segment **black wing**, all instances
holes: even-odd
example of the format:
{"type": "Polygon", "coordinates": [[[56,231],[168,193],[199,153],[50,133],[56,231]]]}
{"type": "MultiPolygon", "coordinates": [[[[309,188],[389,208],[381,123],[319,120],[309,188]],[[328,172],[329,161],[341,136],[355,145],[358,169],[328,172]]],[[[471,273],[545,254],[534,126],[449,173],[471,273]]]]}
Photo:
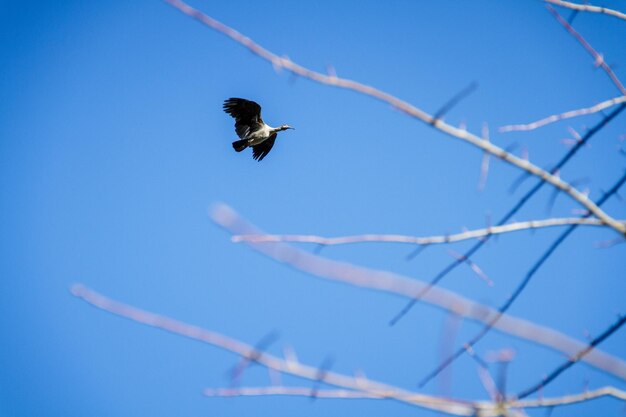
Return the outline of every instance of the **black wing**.
{"type": "Polygon", "coordinates": [[[273,146],[278,133],[272,133],[269,138],[257,145],[252,146],[253,152],[253,159],[260,161],[269,153],[273,146]]]}
{"type": "Polygon", "coordinates": [[[223,107],[224,111],[236,119],[235,129],[238,136],[243,139],[251,132],[256,130],[261,127],[264,123],[261,117],[261,109],[260,105],[253,101],[239,98],[230,98],[224,101],[223,107]]]}

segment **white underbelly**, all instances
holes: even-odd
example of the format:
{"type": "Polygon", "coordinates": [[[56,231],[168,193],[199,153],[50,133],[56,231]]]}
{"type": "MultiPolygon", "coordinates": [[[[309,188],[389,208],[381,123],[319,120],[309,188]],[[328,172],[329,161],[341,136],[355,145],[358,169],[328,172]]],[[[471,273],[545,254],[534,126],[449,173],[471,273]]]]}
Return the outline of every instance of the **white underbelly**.
{"type": "Polygon", "coordinates": [[[269,137],[270,133],[270,129],[268,126],[264,126],[264,127],[258,130],[253,132],[249,135],[248,135],[247,139],[250,146],[255,145],[261,143],[267,139],[269,137]]]}

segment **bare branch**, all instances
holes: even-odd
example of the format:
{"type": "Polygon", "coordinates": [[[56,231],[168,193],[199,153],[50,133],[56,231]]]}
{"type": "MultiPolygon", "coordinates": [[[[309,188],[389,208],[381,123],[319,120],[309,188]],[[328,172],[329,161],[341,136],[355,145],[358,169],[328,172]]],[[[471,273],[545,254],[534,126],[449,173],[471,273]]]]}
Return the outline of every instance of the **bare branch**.
{"type": "MultiPolygon", "coordinates": [[[[269,369],[315,381],[321,380],[325,383],[349,389],[337,390],[317,390],[316,397],[327,398],[354,398],[391,399],[417,406],[451,414],[469,416],[479,410],[481,416],[496,416],[500,414],[500,408],[535,407],[546,407],[587,401],[604,396],[611,396],[626,401],[626,393],[609,386],[595,391],[568,396],[536,400],[514,401],[498,404],[454,400],[415,393],[367,379],[362,376],[357,378],[324,370],[321,374],[320,369],[302,364],[293,359],[285,360],[264,352],[259,354],[255,348],[235,339],[163,316],[148,312],[108,298],[81,285],[74,285],[71,290],[73,295],[100,309],[137,322],[209,344],[226,350],[246,358],[257,353],[256,361],[269,369]]],[[[252,388],[208,389],[203,392],[208,396],[280,395],[294,395],[311,396],[311,388],[273,387],[252,388]]],[[[584,352],[579,352],[575,360],[581,360],[596,345],[623,324],[626,318],[622,318],[617,324],[594,340],[584,352]]]]}
{"type": "Polygon", "coordinates": [[[164,0],[169,4],[186,14],[196,19],[205,25],[225,35],[248,49],[255,54],[271,63],[276,68],[283,68],[295,74],[317,82],[358,92],[389,104],[410,116],[422,121],[427,124],[450,136],[460,139],[511,164],[536,176],[567,194],[601,220],[621,234],[626,234],[626,226],[616,221],[570,184],[529,162],[510,153],[488,141],[466,131],[448,124],[434,117],[422,110],[390,94],[370,86],[354,81],[314,71],[293,62],[287,58],[276,55],[235,30],[192,7],[180,0],[164,0]]]}
{"type": "Polygon", "coordinates": [[[585,5],[564,1],[560,0],[543,0],[548,3],[567,8],[579,11],[591,12],[596,13],[601,13],[616,17],[622,19],[626,20],[626,14],[621,12],[603,7],[596,6],[590,5],[585,4],[585,5]]]}
{"type": "MultiPolygon", "coordinates": [[[[276,242],[288,242],[311,243],[330,246],[348,244],[372,242],[383,242],[413,244],[424,246],[436,244],[447,244],[472,239],[482,238],[488,236],[526,230],[534,230],[544,228],[576,224],[590,226],[604,226],[599,219],[582,219],[578,216],[569,218],[556,218],[518,222],[461,232],[456,234],[419,237],[407,235],[385,234],[369,234],[334,237],[325,237],[314,235],[234,235],[231,239],[234,243],[247,242],[253,243],[276,242]]],[[[626,224],[626,220],[618,220],[620,221],[626,224]]]]}
{"type": "MultiPolygon", "coordinates": [[[[413,299],[415,294],[423,292],[425,288],[431,288],[420,301],[424,302],[478,322],[490,323],[498,313],[495,309],[470,300],[445,289],[431,286],[421,281],[390,272],[370,269],[343,262],[336,261],[315,255],[280,242],[270,243],[261,243],[245,242],[254,250],[277,261],[314,276],[341,282],[352,285],[390,293],[413,299]]],[[[586,342],[579,341],[556,331],[519,318],[504,314],[494,325],[497,330],[540,344],[570,356],[587,346],[586,342]]],[[[221,204],[212,209],[211,218],[218,224],[233,234],[262,235],[263,233],[240,216],[228,206],[221,204]]],[[[583,359],[597,368],[626,380],[626,363],[620,359],[598,351],[594,351],[583,359]]]]}
{"type": "MultiPolygon", "coordinates": [[[[311,397],[311,388],[307,387],[271,386],[268,387],[252,387],[230,388],[213,389],[209,388],[204,390],[204,395],[211,397],[255,396],[296,396],[311,397]]],[[[336,389],[321,389],[317,391],[316,396],[320,398],[362,399],[364,398],[375,399],[387,399],[388,397],[368,393],[359,391],[336,389]]]]}
{"type": "Polygon", "coordinates": [[[616,75],[605,61],[603,56],[596,51],[585,39],[585,38],[572,27],[554,8],[547,4],[546,7],[548,10],[556,19],[592,56],[597,66],[601,66],[613,82],[623,95],[626,95],[626,89],[616,75]]]}
{"type": "Polygon", "coordinates": [[[523,400],[513,401],[509,404],[515,407],[525,408],[546,407],[551,407],[571,404],[583,402],[606,396],[615,398],[621,400],[626,401],[626,391],[623,391],[611,386],[605,387],[590,391],[586,391],[578,394],[568,395],[559,397],[547,398],[543,398],[535,400],[523,400]]]}
{"type": "MultiPolygon", "coordinates": [[[[568,227],[550,246],[538,260],[533,265],[508,299],[498,309],[496,314],[480,331],[453,354],[443,361],[419,383],[420,387],[424,385],[443,370],[450,365],[466,351],[468,347],[472,347],[486,335],[500,319],[504,313],[508,310],[523,291],[535,274],[554,252],[579,225],[573,224],[568,227]]],[[[617,192],[626,181],[626,172],[622,176],[613,186],[613,187],[600,198],[597,203],[601,207],[611,196],[617,192]]],[[[576,353],[576,357],[582,352],[587,353],[588,346],[576,353]]],[[[584,218],[589,217],[589,212],[582,217],[584,218]]]]}
{"type": "Polygon", "coordinates": [[[325,377],[332,365],[334,361],[331,356],[327,356],[322,363],[318,368],[318,372],[314,382],[314,384],[310,391],[310,397],[314,399],[317,397],[317,393],[319,389],[320,382],[324,381],[325,377]]]}
{"type": "MultiPolygon", "coordinates": [[[[604,397],[611,397],[619,400],[626,401],[626,392],[611,386],[607,386],[594,390],[566,396],[545,398],[536,400],[526,400],[508,401],[504,403],[507,407],[514,408],[537,408],[561,406],[585,402],[604,397]]],[[[310,396],[310,388],[304,387],[271,386],[269,387],[245,387],[234,389],[230,388],[216,389],[206,389],[203,394],[212,397],[253,396],[310,396]]],[[[363,399],[385,399],[386,397],[363,392],[348,390],[335,389],[333,390],[319,390],[317,394],[318,398],[363,399]]]]}
{"type": "MultiPolygon", "coordinates": [[[[328,384],[358,391],[374,396],[392,399],[412,405],[456,415],[467,416],[473,415],[476,407],[466,401],[447,399],[420,394],[371,380],[366,380],[328,371],[320,373],[320,369],[297,362],[280,358],[264,352],[259,352],[252,346],[218,333],[181,322],[165,316],[155,314],[108,298],[82,285],[74,285],[71,289],[72,294],[100,309],[131,320],[221,348],[246,358],[256,355],[255,361],[265,367],[283,373],[307,379],[313,381],[322,381],[328,384]]],[[[309,396],[312,391],[308,388],[309,396]]],[[[484,406],[488,411],[489,405],[484,406]]],[[[496,415],[493,413],[485,415],[496,415]]]]}
{"type": "Polygon", "coordinates": [[[499,128],[499,132],[524,131],[533,130],[546,125],[562,120],[596,113],[608,108],[622,103],[626,103],[626,94],[597,104],[591,107],[573,110],[559,114],[552,115],[537,121],[526,124],[507,125],[499,128]]]}

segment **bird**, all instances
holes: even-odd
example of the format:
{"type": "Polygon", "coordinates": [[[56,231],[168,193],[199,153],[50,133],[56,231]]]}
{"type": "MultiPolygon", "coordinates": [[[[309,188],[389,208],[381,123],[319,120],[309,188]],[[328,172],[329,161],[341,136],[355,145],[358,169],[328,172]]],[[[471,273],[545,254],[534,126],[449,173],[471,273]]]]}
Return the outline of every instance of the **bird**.
{"type": "Polygon", "coordinates": [[[288,125],[284,124],[278,127],[272,127],[266,124],[261,117],[261,106],[257,103],[253,101],[240,98],[230,98],[224,101],[223,110],[235,119],[235,130],[240,140],[235,141],[231,144],[236,152],[240,152],[248,147],[252,147],[254,159],[260,161],[269,153],[273,146],[278,132],[285,130],[294,128],[288,125]]]}

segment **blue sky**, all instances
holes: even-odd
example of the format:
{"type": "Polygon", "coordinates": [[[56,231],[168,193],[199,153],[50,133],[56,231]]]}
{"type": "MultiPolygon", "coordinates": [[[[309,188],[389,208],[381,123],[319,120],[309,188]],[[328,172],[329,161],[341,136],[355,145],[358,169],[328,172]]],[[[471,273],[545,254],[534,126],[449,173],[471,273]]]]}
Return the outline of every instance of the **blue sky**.
{"type": "MultiPolygon", "coordinates": [[[[205,398],[202,389],[230,385],[226,373],[236,362],[235,355],[95,310],[68,293],[76,281],[121,301],[229,335],[253,345],[274,328],[281,336],[268,350],[279,355],[283,346],[293,346],[302,362],[317,366],[332,354],[335,371],[349,373],[362,368],[370,378],[412,389],[437,364],[446,315],[433,307],[418,305],[394,328],[386,323],[406,302],[397,297],[318,280],[274,262],[236,243],[207,216],[211,205],[222,201],[268,232],[337,236],[361,233],[441,234],[485,226],[487,215],[499,219],[535,181],[529,179],[513,195],[508,191],[520,171],[493,159],[485,191],[477,192],[482,153],[367,97],[279,73],[253,54],[160,1],[60,2],[0,2],[0,227],[1,231],[0,283],[0,416],[83,416],[398,415],[435,415],[430,412],[389,402],[368,400],[310,400],[306,398],[205,398]],[[234,123],[220,108],[228,96],[258,100],[269,125],[290,124],[297,129],[281,133],[272,152],[259,164],[246,152],[233,152],[234,123]]],[[[523,133],[497,133],[497,126],[533,121],[555,113],[585,107],[620,95],[606,75],[538,2],[456,1],[428,2],[218,2],[196,1],[193,5],[277,53],[318,71],[332,66],[338,75],[373,85],[432,113],[473,80],[479,88],[445,116],[447,121],[477,133],[486,121],[493,142],[518,154],[525,148],[534,163],[547,168],[567,152],[568,125],[581,132],[601,120],[597,114],[523,133]]],[[[582,339],[601,333],[624,309],[625,244],[598,250],[593,244],[617,237],[609,230],[579,228],[539,272],[509,313],[582,339]]],[[[496,284],[489,288],[465,265],[448,276],[440,285],[485,304],[499,306],[561,230],[515,233],[492,240],[474,259],[496,284]]],[[[617,152],[626,133],[626,115],[621,114],[561,171],[562,178],[579,183],[595,200],[623,174],[626,159],[617,152]]],[[[321,255],[428,280],[450,261],[449,248],[462,253],[472,242],[430,248],[410,263],[404,259],[412,248],[397,244],[370,244],[325,248],[321,255]]],[[[476,346],[480,355],[506,348],[516,350],[507,385],[512,393],[529,386],[562,361],[562,357],[541,347],[494,332],[476,346]]],[[[626,79],[626,22],[611,17],[580,13],[573,25],[600,51],[622,79],[626,79]]],[[[544,391],[546,395],[559,395],[610,384],[625,389],[624,382],[579,363],[544,391]]],[[[473,361],[465,356],[452,367],[450,396],[486,399],[473,361]]],[[[570,216],[577,204],[560,194],[550,212],[547,207],[553,191],[546,186],[517,216],[518,220],[570,216]]],[[[624,404],[607,399],[554,411],[558,415],[619,415],[624,404]]],[[[624,358],[626,335],[621,331],[601,345],[605,352],[624,358]]],[[[255,366],[244,375],[242,385],[267,385],[267,372],[255,366]]],[[[613,197],[603,208],[616,218],[626,218],[625,201],[613,197]]],[[[456,347],[480,328],[465,321],[455,341],[456,347]]],[[[440,382],[432,381],[423,392],[442,395],[440,382]]],[[[310,382],[284,377],[285,384],[311,386],[310,382]]],[[[604,6],[625,10],[622,1],[605,1],[604,6]]]]}

